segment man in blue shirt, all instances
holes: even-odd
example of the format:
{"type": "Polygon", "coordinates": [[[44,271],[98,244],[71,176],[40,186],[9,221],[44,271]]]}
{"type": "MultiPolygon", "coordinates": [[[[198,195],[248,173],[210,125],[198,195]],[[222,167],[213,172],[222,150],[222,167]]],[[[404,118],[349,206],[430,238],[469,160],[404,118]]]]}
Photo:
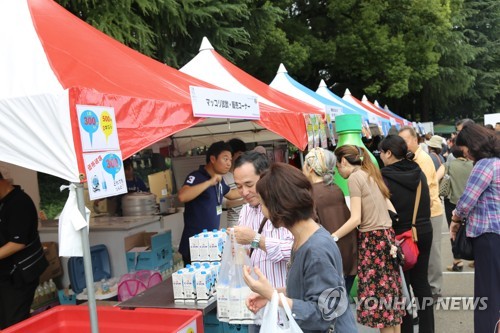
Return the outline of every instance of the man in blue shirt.
{"type": "Polygon", "coordinates": [[[206,155],[206,165],[202,166],[197,170],[190,173],[178,193],[178,197],[179,201],[185,203],[184,218],[184,228],[179,248],[179,252],[182,254],[185,265],[191,262],[189,243],[189,238],[201,232],[205,229],[211,230],[220,228],[220,217],[222,213],[222,203],[223,197],[230,200],[237,199],[241,197],[236,189],[230,190],[228,186],[221,177],[230,170],[232,162],[232,154],[231,147],[226,143],[220,141],[212,144],[209,148],[206,155]]]}
{"type": "Polygon", "coordinates": [[[126,180],[128,192],[149,192],[149,189],[144,182],[139,176],[135,175],[133,165],[131,159],[123,160],[123,164],[126,180]]]}

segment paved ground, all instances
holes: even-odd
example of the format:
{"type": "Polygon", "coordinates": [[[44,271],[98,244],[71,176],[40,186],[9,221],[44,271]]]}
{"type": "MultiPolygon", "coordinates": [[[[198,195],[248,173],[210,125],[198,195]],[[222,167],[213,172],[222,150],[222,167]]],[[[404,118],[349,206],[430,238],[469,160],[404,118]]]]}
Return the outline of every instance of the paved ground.
{"type": "MultiPolygon", "coordinates": [[[[464,268],[463,272],[447,272],[446,267],[452,263],[451,245],[449,240],[449,236],[446,223],[443,223],[442,238],[442,246],[443,280],[443,284],[442,297],[473,297],[474,273],[474,269],[467,266],[470,262],[464,261],[464,268]]],[[[441,307],[435,307],[435,333],[442,333],[454,332],[464,333],[473,332],[473,310],[446,310],[441,307]]],[[[359,333],[368,333],[379,332],[377,330],[358,325],[359,333]]],[[[418,332],[418,327],[415,325],[414,333],[418,332]]],[[[354,311],[354,306],[351,310],[354,311]]]]}

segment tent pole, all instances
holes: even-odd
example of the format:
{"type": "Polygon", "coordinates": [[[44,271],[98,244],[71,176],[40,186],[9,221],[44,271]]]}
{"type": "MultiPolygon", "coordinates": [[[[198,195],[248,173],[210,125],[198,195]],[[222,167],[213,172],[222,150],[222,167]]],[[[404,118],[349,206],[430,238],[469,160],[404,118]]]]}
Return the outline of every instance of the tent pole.
{"type": "Polygon", "coordinates": [[[302,170],[304,162],[304,156],[302,151],[299,151],[300,161],[301,170],[302,170]]]}
{"type": "MultiPolygon", "coordinates": [[[[81,239],[82,241],[85,278],[87,290],[88,300],[88,304],[90,316],[91,330],[92,333],[99,333],[97,322],[97,314],[92,267],[89,240],[89,235],[88,228],[85,227],[80,230],[81,239]]],[[[83,184],[79,183],[73,183],[76,187],[76,192],[77,202],[79,210],[84,217],[86,216],[85,207],[83,184]]]]}

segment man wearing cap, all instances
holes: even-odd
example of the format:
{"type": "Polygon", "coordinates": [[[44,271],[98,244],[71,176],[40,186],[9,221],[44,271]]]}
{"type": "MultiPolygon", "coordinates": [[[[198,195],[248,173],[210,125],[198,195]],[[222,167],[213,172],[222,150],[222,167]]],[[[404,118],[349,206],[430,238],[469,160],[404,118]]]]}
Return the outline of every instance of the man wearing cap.
{"type": "Polygon", "coordinates": [[[443,141],[444,141],[442,137],[437,135],[433,135],[427,143],[429,151],[429,154],[433,162],[436,172],[438,180],[439,181],[442,179],[445,173],[445,168],[444,166],[445,160],[441,153],[443,146],[443,141]]]}
{"type": "Polygon", "coordinates": [[[439,183],[435,167],[431,158],[418,144],[418,135],[412,127],[408,126],[403,126],[399,132],[399,136],[403,138],[407,144],[409,150],[415,154],[414,160],[420,167],[426,176],[430,195],[431,202],[430,206],[431,210],[431,222],[433,230],[433,237],[429,261],[428,274],[428,279],[431,286],[433,297],[436,299],[441,296],[441,292],[443,277],[441,255],[441,233],[444,215],[444,211],[439,194],[439,183]]]}
{"type": "Polygon", "coordinates": [[[26,319],[30,316],[30,307],[37,287],[39,283],[39,278],[48,265],[38,233],[38,219],[36,207],[30,197],[18,186],[14,186],[11,180],[7,179],[5,171],[0,170],[0,330],[26,319]]]}

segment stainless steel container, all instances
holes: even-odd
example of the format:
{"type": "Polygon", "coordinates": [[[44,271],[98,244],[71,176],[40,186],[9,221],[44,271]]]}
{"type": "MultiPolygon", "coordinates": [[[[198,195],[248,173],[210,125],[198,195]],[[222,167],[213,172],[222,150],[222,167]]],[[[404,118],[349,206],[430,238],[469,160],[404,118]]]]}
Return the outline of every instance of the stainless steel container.
{"type": "Polygon", "coordinates": [[[158,213],[158,208],[156,202],[156,197],[154,194],[145,192],[134,192],[123,196],[122,201],[122,216],[136,216],[153,215],[158,213]]]}

